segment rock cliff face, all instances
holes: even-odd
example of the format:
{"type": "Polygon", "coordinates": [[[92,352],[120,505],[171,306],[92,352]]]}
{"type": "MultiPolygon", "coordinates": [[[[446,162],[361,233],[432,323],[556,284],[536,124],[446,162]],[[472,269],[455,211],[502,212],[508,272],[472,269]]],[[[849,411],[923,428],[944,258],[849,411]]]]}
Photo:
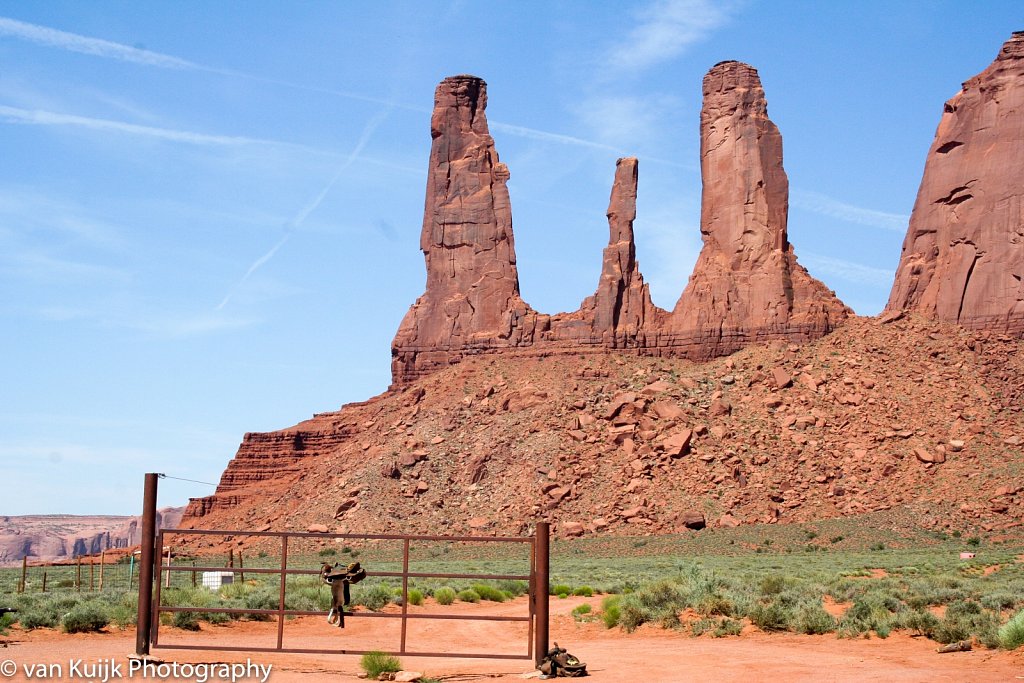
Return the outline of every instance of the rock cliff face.
{"type": "MultiPolygon", "coordinates": [[[[31,562],[49,562],[67,560],[80,556],[91,555],[112,549],[127,548],[140,542],[139,532],[140,517],[122,516],[30,515],[0,517],[0,566],[15,564],[27,556],[31,562]]],[[[157,528],[177,528],[185,508],[162,508],[157,511],[157,528]]]]}
{"type": "Polygon", "coordinates": [[[850,313],[830,291],[798,265],[787,238],[788,182],[782,166],[782,137],[767,116],[765,98],[756,70],[743,63],[725,62],[711,69],[704,82],[704,107],[701,120],[703,192],[702,228],[705,246],[686,291],[671,314],[654,306],[637,264],[633,233],[637,192],[637,159],[618,160],[608,211],[610,236],[596,293],[575,312],[550,315],[536,313],[520,297],[507,188],[508,170],[499,161],[485,120],[486,86],[478,77],[462,76],[447,78],[437,87],[431,130],[433,136],[421,244],[427,267],[427,289],[405,316],[392,345],[393,386],[400,386],[471,355],[499,350],[530,355],[627,349],[654,355],[676,355],[701,361],[731,353],[749,343],[776,339],[809,340],[825,335],[850,313]]]}
{"type": "Polygon", "coordinates": [[[432,143],[420,246],[425,256],[427,275],[426,290],[403,319],[393,344],[393,375],[407,380],[458,359],[462,350],[514,346],[532,341],[534,315],[520,297],[507,181],[510,172],[499,160],[484,114],[487,102],[486,82],[471,75],[448,77],[437,86],[431,126],[432,143]]]}
{"type": "Polygon", "coordinates": [[[728,354],[751,342],[779,339],[814,339],[827,333],[850,314],[848,310],[823,284],[812,278],[797,262],[787,236],[788,180],[782,164],[782,136],[767,115],[767,104],[757,71],[748,65],[730,60],[714,66],[704,78],[701,120],[701,168],[703,180],[701,230],[704,245],[689,282],[673,312],[664,342],[686,357],[704,359],[728,354]]]}
{"type": "Polygon", "coordinates": [[[967,327],[1024,335],[1024,173],[1024,32],[1014,33],[994,62],[981,73],[964,83],[960,92],[947,102],[926,162],[924,174],[910,221],[887,311],[911,310],[937,320],[958,323],[967,327]]]}
{"type": "Polygon", "coordinates": [[[638,163],[636,158],[623,158],[618,160],[607,213],[609,225],[609,244],[604,250],[601,275],[595,295],[585,300],[580,310],[591,325],[591,339],[611,348],[623,348],[643,346],[646,340],[644,333],[648,325],[656,319],[658,311],[651,301],[649,287],[645,284],[636,259],[633,223],[636,217],[636,207],[638,176],[638,163]]]}

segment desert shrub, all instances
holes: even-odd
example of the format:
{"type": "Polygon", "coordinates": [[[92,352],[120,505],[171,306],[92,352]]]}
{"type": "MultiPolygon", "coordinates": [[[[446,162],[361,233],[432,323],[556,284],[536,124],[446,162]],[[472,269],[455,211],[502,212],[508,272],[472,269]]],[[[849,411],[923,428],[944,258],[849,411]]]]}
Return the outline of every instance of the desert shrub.
{"type": "Polygon", "coordinates": [[[1024,645],[1024,610],[1021,610],[999,629],[997,633],[998,643],[1000,647],[1009,650],[1014,650],[1024,645]]]}
{"type": "Polygon", "coordinates": [[[626,632],[631,632],[644,622],[660,622],[665,628],[675,628],[679,626],[678,612],[686,605],[686,597],[678,583],[671,580],[661,580],[642,588],[636,592],[624,597],[619,604],[620,611],[619,624],[626,632]]]}
{"type": "Polygon", "coordinates": [[[968,617],[974,615],[980,614],[982,610],[981,606],[978,602],[963,600],[957,600],[948,605],[945,615],[948,618],[955,618],[964,616],[968,617]]]}
{"type": "Polygon", "coordinates": [[[590,604],[583,604],[579,605],[572,610],[572,615],[575,621],[584,621],[584,617],[592,612],[592,608],[590,604]]]}
{"type": "Polygon", "coordinates": [[[454,601],[456,597],[456,592],[451,588],[446,586],[436,590],[434,593],[434,599],[441,605],[451,605],[454,601]]]}
{"type": "Polygon", "coordinates": [[[577,596],[588,597],[592,597],[594,592],[590,586],[580,586],[573,591],[573,595],[577,596]]]}
{"type": "Polygon", "coordinates": [[[805,602],[796,609],[793,621],[794,628],[798,633],[811,634],[822,634],[831,632],[835,630],[837,622],[821,605],[811,602],[805,602]]]}
{"type": "Polygon", "coordinates": [[[720,621],[718,626],[712,633],[713,637],[718,638],[733,635],[740,635],[743,627],[742,621],[726,618],[720,621]]]}
{"type": "Polygon", "coordinates": [[[392,589],[386,584],[382,583],[368,588],[361,591],[358,596],[353,595],[353,603],[362,605],[373,611],[378,611],[390,603],[393,597],[392,589]]]}
{"type": "Polygon", "coordinates": [[[736,608],[734,602],[730,599],[718,593],[703,595],[698,601],[692,604],[695,610],[700,614],[704,616],[733,616],[736,612],[736,608]]]}
{"type": "Polygon", "coordinates": [[[337,549],[328,547],[327,548],[323,548],[317,553],[321,557],[331,557],[337,555],[337,549]]]}
{"type": "Polygon", "coordinates": [[[766,603],[757,603],[749,610],[748,616],[753,624],[764,631],[783,631],[788,630],[793,616],[791,611],[785,607],[778,601],[773,601],[766,603]]]}
{"type": "Polygon", "coordinates": [[[51,603],[44,602],[40,604],[36,604],[28,608],[22,607],[19,617],[19,622],[24,629],[31,630],[38,628],[55,628],[60,622],[60,615],[51,603]]]}
{"type": "Polygon", "coordinates": [[[380,674],[387,672],[397,672],[403,670],[400,661],[395,657],[379,651],[366,652],[361,658],[360,663],[361,668],[365,671],[369,680],[378,680],[380,674]]]}
{"type": "Polygon", "coordinates": [[[893,627],[899,629],[913,630],[917,634],[932,638],[939,623],[939,619],[929,611],[921,609],[912,609],[903,612],[894,620],[893,627]]]}
{"type": "Polygon", "coordinates": [[[698,637],[706,633],[715,629],[718,625],[716,619],[705,618],[701,619],[690,623],[690,627],[691,633],[694,637],[698,637]]]}
{"type": "Polygon", "coordinates": [[[973,536],[966,539],[967,545],[974,547],[979,547],[981,539],[977,536],[973,536]]]}
{"type": "Polygon", "coordinates": [[[202,614],[202,619],[213,625],[223,625],[229,623],[232,619],[232,614],[221,612],[208,612],[202,614]]]}
{"type": "Polygon", "coordinates": [[[87,602],[75,606],[62,618],[61,623],[62,630],[67,633],[99,632],[110,623],[110,619],[105,609],[96,602],[87,602]]]}
{"type": "Polygon", "coordinates": [[[7,635],[9,627],[15,623],[16,617],[10,613],[6,613],[0,616],[0,635],[7,635]]]}
{"type": "Polygon", "coordinates": [[[408,596],[409,604],[418,606],[423,604],[424,595],[419,589],[413,588],[408,589],[408,596]]]}
{"type": "Polygon", "coordinates": [[[174,612],[171,623],[175,627],[191,631],[200,631],[199,620],[196,612],[190,611],[182,611],[180,612],[174,612]]]}
{"type": "Polygon", "coordinates": [[[607,628],[611,629],[618,625],[621,615],[621,596],[617,595],[607,595],[602,602],[602,620],[607,628]]]}
{"type": "Polygon", "coordinates": [[[995,592],[983,596],[980,601],[982,607],[989,610],[998,611],[1015,607],[1019,599],[1017,595],[1007,592],[995,592]]]}
{"type": "Polygon", "coordinates": [[[470,588],[479,595],[480,599],[495,602],[503,602],[507,599],[505,594],[499,589],[487,584],[475,584],[470,588]]]}
{"type": "Polygon", "coordinates": [[[552,584],[550,587],[549,594],[555,596],[567,595],[571,595],[573,591],[572,587],[564,584],[552,584]]]}
{"type": "Polygon", "coordinates": [[[786,588],[786,579],[782,575],[772,574],[762,578],[759,585],[760,591],[762,595],[775,595],[780,593],[786,588]]]}
{"type": "Polygon", "coordinates": [[[458,599],[463,602],[474,603],[480,603],[481,597],[479,593],[473,589],[464,589],[466,590],[459,591],[457,595],[458,599]]]}
{"type": "Polygon", "coordinates": [[[501,580],[497,582],[497,588],[511,597],[518,597],[527,593],[529,589],[529,585],[528,582],[520,580],[501,580]]]}
{"type": "MultiPolygon", "coordinates": [[[[273,592],[268,588],[261,587],[244,595],[244,604],[246,609],[277,610],[278,606],[279,595],[273,592]]],[[[253,621],[270,621],[273,616],[266,614],[249,614],[244,617],[253,621]]]]}
{"type": "Polygon", "coordinates": [[[939,623],[934,631],[933,639],[940,643],[946,644],[969,639],[971,635],[972,620],[968,617],[960,616],[953,616],[952,618],[947,614],[939,623]]]}

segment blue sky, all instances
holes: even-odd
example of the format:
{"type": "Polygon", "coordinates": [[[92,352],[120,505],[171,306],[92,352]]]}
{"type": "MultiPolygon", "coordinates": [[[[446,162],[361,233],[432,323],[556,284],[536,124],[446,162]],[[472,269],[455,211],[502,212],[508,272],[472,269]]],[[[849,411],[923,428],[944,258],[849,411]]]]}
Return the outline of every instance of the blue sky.
{"type": "MultiPolygon", "coordinates": [[[[992,61],[1011,31],[1024,29],[1020,2],[797,2],[686,0],[626,3],[568,2],[455,2],[340,3],[0,2],[0,430],[0,479],[6,488],[0,514],[61,513],[132,514],[139,508],[144,471],[215,482],[246,431],[269,431],[381,392],[389,382],[389,344],[403,314],[423,289],[424,271],[419,242],[433,90],[443,76],[471,72],[489,83],[488,117],[500,156],[508,164],[522,294],[543,313],[573,310],[595,289],[608,228],[604,216],[617,156],[639,156],[638,257],[656,303],[670,309],[681,293],[700,248],[698,134],[702,76],[724,58],[747,61],[760,71],[772,117],[782,132],[791,191],[790,236],[800,261],[860,314],[876,314],[884,306],[928,149],[945,100],[992,61]]],[[[179,504],[212,488],[165,480],[159,504],[179,504]]]]}

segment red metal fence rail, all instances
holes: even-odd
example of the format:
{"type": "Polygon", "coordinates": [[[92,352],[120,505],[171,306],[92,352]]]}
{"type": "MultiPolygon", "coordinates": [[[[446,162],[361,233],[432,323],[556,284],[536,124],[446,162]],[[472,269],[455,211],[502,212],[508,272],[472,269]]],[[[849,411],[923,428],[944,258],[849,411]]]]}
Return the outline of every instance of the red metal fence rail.
{"type": "Polygon", "coordinates": [[[225,571],[226,567],[163,564],[158,555],[150,552],[157,562],[155,574],[142,566],[143,579],[149,573],[149,581],[140,580],[138,655],[147,654],[150,648],[202,650],[328,654],[365,654],[368,650],[285,647],[284,640],[285,617],[323,615],[323,611],[285,610],[287,577],[291,575],[319,575],[319,569],[288,568],[289,539],[297,538],[401,541],[402,545],[402,571],[372,571],[367,576],[402,578],[401,613],[361,612],[346,612],[345,617],[401,618],[400,647],[388,654],[408,656],[480,658],[541,660],[548,649],[549,524],[538,521],[535,535],[523,537],[455,536],[423,536],[380,534],[342,534],[299,532],[260,532],[236,530],[162,530],[153,541],[154,547],[163,548],[168,542],[167,537],[174,535],[212,535],[280,538],[281,544],[281,564],[279,568],[246,567],[243,572],[253,574],[277,574],[279,578],[278,609],[257,609],[161,606],[161,589],[165,572],[225,571]],[[524,616],[429,614],[410,614],[408,608],[409,578],[475,579],[486,580],[527,580],[529,587],[529,614],[524,616]],[[528,639],[525,654],[461,653],[418,651],[407,648],[407,622],[411,619],[496,621],[527,623],[528,639]],[[275,647],[218,646],[159,642],[159,626],[161,613],[187,612],[277,616],[277,639],[275,647]],[[530,550],[529,574],[438,573],[410,571],[410,545],[414,542],[440,542],[456,542],[529,544],[530,550]]]}

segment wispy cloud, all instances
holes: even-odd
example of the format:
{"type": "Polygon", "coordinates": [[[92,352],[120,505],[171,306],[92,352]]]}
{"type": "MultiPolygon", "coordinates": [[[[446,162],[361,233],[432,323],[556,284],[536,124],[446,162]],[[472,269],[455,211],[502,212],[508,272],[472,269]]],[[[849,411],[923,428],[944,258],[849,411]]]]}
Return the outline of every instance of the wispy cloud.
{"type": "Polygon", "coordinates": [[[840,201],[819,193],[809,191],[791,190],[790,199],[791,204],[795,207],[841,220],[845,222],[888,230],[899,233],[905,233],[909,220],[909,215],[881,211],[857,206],[840,201]]]}
{"type": "Polygon", "coordinates": [[[232,146],[257,144],[262,145],[289,145],[290,143],[236,136],[213,135],[201,133],[140,125],[119,121],[37,110],[30,110],[0,105],[0,119],[8,123],[49,126],[71,126],[101,131],[122,133],[198,145],[232,146]]]}
{"type": "Polygon", "coordinates": [[[80,53],[151,66],[175,69],[196,69],[200,66],[180,58],[101,39],[88,37],[47,27],[24,22],[0,16],[0,35],[18,38],[34,43],[80,53]]]}
{"type": "Polygon", "coordinates": [[[816,273],[822,273],[855,283],[883,288],[891,286],[894,275],[894,271],[882,268],[878,268],[851,261],[806,251],[800,251],[800,262],[816,273]]]}
{"type": "Polygon", "coordinates": [[[71,281],[83,281],[92,283],[98,280],[128,282],[131,278],[129,273],[120,269],[98,264],[63,259],[47,254],[30,251],[21,251],[0,255],[0,273],[15,276],[22,279],[38,282],[71,281]]]}
{"type": "Polygon", "coordinates": [[[641,70],[673,59],[685,51],[687,47],[706,38],[710,33],[724,24],[730,19],[734,3],[705,0],[660,0],[637,12],[638,23],[621,43],[612,48],[607,57],[607,67],[616,72],[623,72],[641,70]]]}
{"type": "MultiPolygon", "coordinates": [[[[175,56],[138,49],[127,45],[0,17],[0,34],[74,52],[161,68],[193,70],[315,93],[334,95],[358,101],[427,114],[431,113],[431,108],[412,105],[395,100],[342,90],[309,85],[196,63],[175,56]]],[[[143,135],[196,144],[286,144],[248,138],[212,135],[144,126],[113,121],[7,107],[0,107],[0,115],[10,122],[58,125],[76,125],[143,135]]],[[[494,130],[523,138],[550,143],[579,146],[613,152],[620,155],[627,154],[623,150],[598,141],[506,123],[490,121],[490,127],[494,130]]],[[[660,163],[673,163],[666,160],[648,159],[660,163]]]]}
{"type": "Polygon", "coordinates": [[[228,304],[239,288],[243,286],[250,276],[272,259],[275,254],[288,242],[293,234],[320,205],[344,173],[359,156],[369,141],[373,133],[389,114],[391,110],[385,109],[370,119],[364,128],[354,148],[329,181],[316,196],[293,217],[285,227],[285,233],[279,241],[267,252],[253,262],[243,276],[231,289],[214,310],[220,311],[228,304]]]}

